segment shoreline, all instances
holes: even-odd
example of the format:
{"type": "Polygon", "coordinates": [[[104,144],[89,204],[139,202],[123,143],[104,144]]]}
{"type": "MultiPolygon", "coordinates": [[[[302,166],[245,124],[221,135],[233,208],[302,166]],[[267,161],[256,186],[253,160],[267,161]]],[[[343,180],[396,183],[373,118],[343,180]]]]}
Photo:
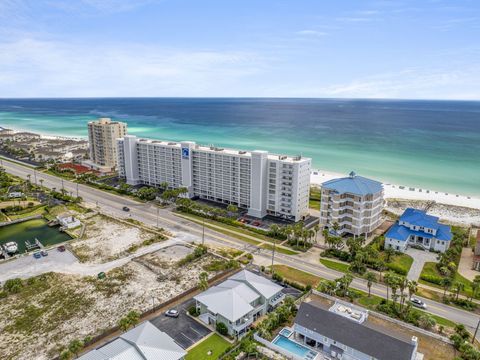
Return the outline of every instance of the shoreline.
{"type": "MultiPolygon", "coordinates": [[[[384,187],[384,195],[385,199],[394,199],[428,201],[435,201],[436,203],[461,207],[476,209],[480,209],[480,197],[462,195],[450,193],[428,189],[411,187],[387,183],[382,183],[384,187]]],[[[349,175],[338,173],[315,169],[312,169],[311,180],[312,185],[320,186],[323,182],[340,177],[346,177],[349,175]]]]}
{"type": "MultiPolygon", "coordinates": [[[[469,196],[428,189],[400,185],[382,182],[384,187],[385,199],[396,199],[422,201],[435,201],[436,203],[480,210],[480,196],[469,196]]],[[[319,186],[324,182],[335,178],[348,176],[349,175],[320,169],[311,169],[311,186],[319,186]]],[[[30,132],[38,134],[43,138],[48,139],[60,139],[64,140],[68,139],[77,141],[88,140],[88,137],[64,135],[53,135],[35,131],[36,130],[23,129],[16,127],[5,127],[16,132],[30,132]]],[[[0,129],[5,129],[1,124],[0,129]]]]}

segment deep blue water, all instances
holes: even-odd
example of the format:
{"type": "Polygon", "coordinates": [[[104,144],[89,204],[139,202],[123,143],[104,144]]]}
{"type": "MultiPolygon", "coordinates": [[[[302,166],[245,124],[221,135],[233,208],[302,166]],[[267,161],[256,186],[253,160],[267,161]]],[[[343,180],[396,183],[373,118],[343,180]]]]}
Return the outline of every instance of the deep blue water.
{"type": "Polygon", "coordinates": [[[27,129],[45,133],[78,136],[86,136],[86,122],[102,115],[128,122],[130,133],[147,137],[174,140],[191,140],[199,143],[248,149],[263,149],[278,153],[297,154],[312,157],[316,168],[346,173],[353,169],[360,174],[377,178],[389,182],[466,194],[480,194],[480,102],[468,101],[353,100],[335,99],[200,99],[168,98],[117,98],[105,99],[0,99],[0,126],[27,129]]]}

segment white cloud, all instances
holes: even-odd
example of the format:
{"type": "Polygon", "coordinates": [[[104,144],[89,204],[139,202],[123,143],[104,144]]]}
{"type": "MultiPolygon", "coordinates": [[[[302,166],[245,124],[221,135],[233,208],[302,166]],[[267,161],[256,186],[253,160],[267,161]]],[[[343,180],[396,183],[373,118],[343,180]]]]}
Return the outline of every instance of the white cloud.
{"type": "Polygon", "coordinates": [[[316,37],[322,37],[328,35],[328,34],[329,33],[320,31],[312,30],[302,30],[295,33],[298,35],[316,37]]]}
{"type": "Polygon", "coordinates": [[[353,80],[349,82],[323,86],[304,86],[294,90],[290,89],[288,94],[283,93],[283,96],[304,97],[362,98],[393,98],[416,99],[451,99],[476,100],[480,99],[480,91],[477,85],[480,81],[480,66],[465,68],[461,70],[411,68],[396,72],[373,75],[353,80]]]}
{"type": "Polygon", "coordinates": [[[254,53],[229,51],[205,51],[171,50],[153,46],[130,44],[99,44],[94,46],[81,44],[68,44],[60,42],[25,39],[14,42],[0,44],[0,97],[34,97],[63,96],[68,97],[87,96],[198,96],[209,94],[221,96],[227,91],[234,92],[240,79],[249,78],[263,70],[263,60],[254,53]]]}

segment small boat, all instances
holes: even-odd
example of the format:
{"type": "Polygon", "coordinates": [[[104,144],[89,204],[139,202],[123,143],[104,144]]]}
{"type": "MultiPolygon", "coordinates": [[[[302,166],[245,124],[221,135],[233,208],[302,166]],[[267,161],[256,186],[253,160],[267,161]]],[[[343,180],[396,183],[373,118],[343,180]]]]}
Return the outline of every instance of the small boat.
{"type": "Polygon", "coordinates": [[[8,242],[2,246],[7,254],[12,255],[18,252],[18,245],[17,243],[12,241],[13,242],[8,242]]]}

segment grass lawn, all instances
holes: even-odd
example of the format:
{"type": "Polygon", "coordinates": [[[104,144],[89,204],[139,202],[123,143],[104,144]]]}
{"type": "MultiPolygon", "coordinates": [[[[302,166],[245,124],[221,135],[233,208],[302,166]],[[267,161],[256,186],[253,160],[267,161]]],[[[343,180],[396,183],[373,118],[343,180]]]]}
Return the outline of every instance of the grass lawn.
{"type": "Polygon", "coordinates": [[[24,218],[31,216],[40,215],[44,214],[46,206],[42,206],[38,208],[31,211],[16,215],[13,214],[8,216],[12,220],[14,220],[24,218]]]}
{"type": "MultiPolygon", "coordinates": [[[[279,247],[278,244],[275,248],[275,251],[280,253],[290,255],[294,255],[298,254],[298,252],[288,249],[281,247],[279,247]]],[[[273,250],[273,245],[264,243],[261,247],[269,250],[273,250]]]]}
{"type": "Polygon", "coordinates": [[[348,272],[349,268],[349,265],[347,264],[341,263],[334,261],[322,258],[321,257],[320,262],[328,268],[342,272],[348,272]]]}
{"type": "Polygon", "coordinates": [[[218,359],[219,355],[223,353],[231,344],[216,333],[210,336],[188,351],[185,360],[203,360],[209,359],[214,360],[218,359]],[[208,355],[208,351],[211,351],[211,355],[208,355]]]}
{"type": "MultiPolygon", "coordinates": [[[[454,282],[458,282],[463,283],[465,287],[461,294],[466,296],[470,296],[472,292],[471,283],[470,281],[461,275],[457,271],[454,278],[454,282]]],[[[442,277],[437,268],[435,262],[426,262],[421,273],[421,277],[424,275],[442,277]]],[[[419,282],[423,284],[438,288],[443,290],[441,286],[434,283],[429,282],[420,278],[419,282]]]]}
{"type": "Polygon", "coordinates": [[[291,282],[295,282],[305,286],[310,284],[313,288],[317,287],[322,278],[305,272],[300,270],[295,269],[285,265],[274,265],[275,272],[281,276],[285,279],[291,282]]]}
{"type": "Polygon", "coordinates": [[[310,190],[309,203],[309,207],[313,209],[319,210],[320,208],[321,195],[321,191],[320,188],[316,187],[311,187],[310,190]]]}
{"type": "MultiPolygon", "coordinates": [[[[240,236],[239,232],[244,229],[241,229],[231,226],[232,230],[229,229],[229,226],[222,223],[213,221],[209,219],[205,219],[205,227],[223,234],[236,238],[240,240],[254,245],[258,245],[262,241],[257,241],[241,235],[240,236]],[[214,226],[222,227],[220,229],[214,226]]],[[[179,213],[181,217],[185,217],[198,224],[202,224],[203,218],[199,216],[193,215],[191,214],[179,213]]],[[[261,235],[251,234],[247,234],[251,236],[261,237],[261,235]]]]}
{"type": "MultiPolygon", "coordinates": [[[[399,255],[394,255],[391,260],[390,263],[386,263],[386,265],[389,269],[402,275],[406,275],[408,273],[413,262],[413,258],[410,256],[406,254],[403,254],[399,255]],[[397,271],[397,269],[399,270],[401,271],[397,271]]],[[[385,255],[382,251],[379,256],[384,259],[385,255]]]]}

